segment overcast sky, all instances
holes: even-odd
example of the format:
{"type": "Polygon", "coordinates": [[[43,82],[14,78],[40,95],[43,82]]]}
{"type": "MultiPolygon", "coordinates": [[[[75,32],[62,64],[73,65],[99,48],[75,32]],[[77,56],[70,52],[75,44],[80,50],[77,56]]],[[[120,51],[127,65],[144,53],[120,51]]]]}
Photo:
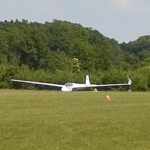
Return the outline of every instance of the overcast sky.
{"type": "Polygon", "coordinates": [[[0,0],[0,21],[8,20],[12,20],[19,19],[19,20],[26,19],[31,22],[35,21],[43,23],[46,21],[52,22],[53,19],[61,20],[65,20],[74,23],[78,23],[85,27],[91,27],[97,30],[105,36],[116,39],[119,43],[124,41],[125,42],[136,40],[139,36],[150,35],[150,0],[0,0]]]}

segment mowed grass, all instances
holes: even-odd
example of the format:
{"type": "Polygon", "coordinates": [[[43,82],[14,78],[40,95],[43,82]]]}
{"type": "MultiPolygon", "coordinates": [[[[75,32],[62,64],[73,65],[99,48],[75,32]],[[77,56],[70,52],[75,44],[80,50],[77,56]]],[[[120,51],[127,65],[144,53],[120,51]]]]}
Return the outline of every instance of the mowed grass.
{"type": "Polygon", "coordinates": [[[0,90],[0,150],[150,150],[150,93],[144,92],[102,92],[93,93],[92,91],[78,91],[66,93],[58,91],[46,91],[24,90],[0,90]],[[113,100],[109,101],[104,100],[107,94],[113,100]]]}

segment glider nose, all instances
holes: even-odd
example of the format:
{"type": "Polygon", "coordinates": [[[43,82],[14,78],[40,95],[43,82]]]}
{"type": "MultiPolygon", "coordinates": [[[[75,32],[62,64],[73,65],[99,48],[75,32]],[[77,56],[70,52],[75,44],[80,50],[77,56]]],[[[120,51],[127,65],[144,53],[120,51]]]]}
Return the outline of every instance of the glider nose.
{"type": "Polygon", "coordinates": [[[71,92],[72,90],[72,88],[68,88],[65,86],[63,87],[62,87],[61,91],[66,92],[71,92]]]}

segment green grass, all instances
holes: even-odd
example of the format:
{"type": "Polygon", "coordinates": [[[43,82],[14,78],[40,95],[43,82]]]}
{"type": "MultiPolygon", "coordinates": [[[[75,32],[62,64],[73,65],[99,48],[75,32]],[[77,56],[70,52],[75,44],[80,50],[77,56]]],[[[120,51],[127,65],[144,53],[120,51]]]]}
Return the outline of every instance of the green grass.
{"type": "Polygon", "coordinates": [[[66,93],[58,91],[11,90],[0,90],[0,150],[150,150],[150,93],[146,92],[102,92],[94,93],[90,91],[86,92],[78,91],[66,93]],[[106,95],[110,96],[112,100],[108,101],[104,100],[106,95]]]}

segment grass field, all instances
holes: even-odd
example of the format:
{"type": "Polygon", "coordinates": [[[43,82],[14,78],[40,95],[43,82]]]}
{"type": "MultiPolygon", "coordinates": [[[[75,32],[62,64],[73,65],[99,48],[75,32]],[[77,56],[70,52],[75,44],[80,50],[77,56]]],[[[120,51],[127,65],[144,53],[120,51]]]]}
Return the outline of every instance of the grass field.
{"type": "Polygon", "coordinates": [[[80,91],[66,93],[58,91],[45,91],[23,90],[0,90],[0,150],[150,150],[150,93],[146,92],[130,92],[132,93],[124,92],[102,92],[94,93],[90,91],[86,92],[80,91]],[[107,94],[111,97],[111,101],[104,100],[107,94]]]}

